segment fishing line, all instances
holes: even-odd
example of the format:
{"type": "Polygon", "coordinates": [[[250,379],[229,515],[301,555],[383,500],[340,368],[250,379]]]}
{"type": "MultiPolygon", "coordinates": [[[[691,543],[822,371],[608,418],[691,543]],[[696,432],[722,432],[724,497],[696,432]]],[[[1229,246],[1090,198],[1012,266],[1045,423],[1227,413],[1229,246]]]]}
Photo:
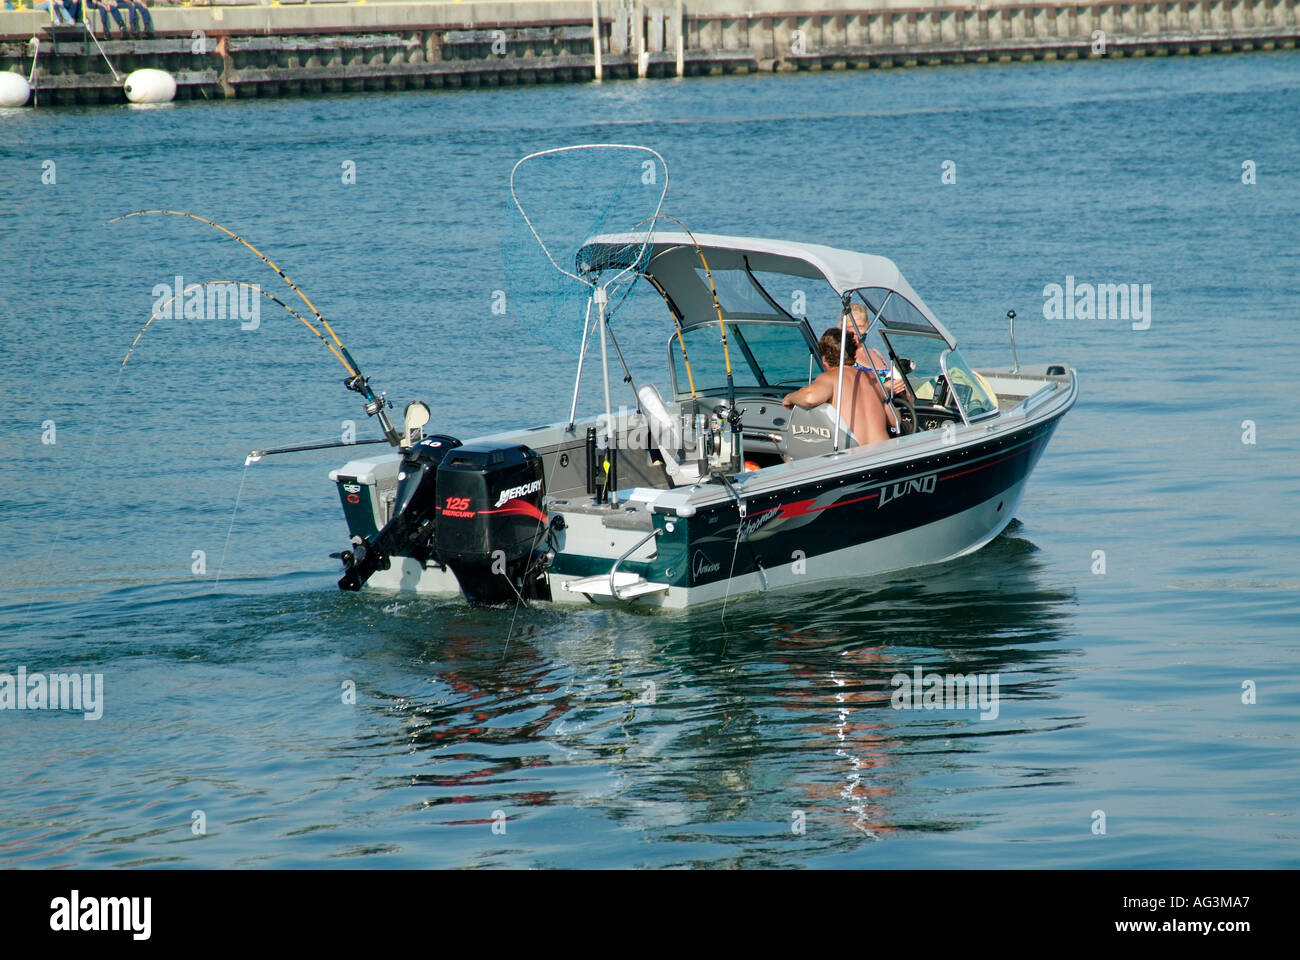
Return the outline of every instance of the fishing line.
{"type": "Polygon", "coordinates": [[[247,459],[242,472],[235,503],[222,552],[217,573],[212,589],[214,593],[219,584],[230,539],[241,498],[245,480],[250,463],[247,459]]]}
{"type": "Polygon", "coordinates": [[[678,225],[688,236],[701,262],[708,284],[717,320],[719,324],[726,376],[727,396],[729,411],[727,418],[732,427],[732,470],[739,470],[740,466],[737,456],[737,445],[740,428],[740,415],[736,406],[736,394],[728,341],[726,324],[712,273],[703,250],[693,232],[679,219],[671,215],[656,212],[653,216],[642,221],[637,226],[660,219],[666,219],[678,225]]]}
{"type": "MultiPolygon", "coordinates": [[[[743,525],[741,518],[738,517],[737,530],[736,536],[733,545],[733,551],[727,580],[727,584],[721,616],[721,621],[725,631],[725,617],[734,571],[734,566],[743,525]]],[[[724,641],[724,653],[725,651],[725,639],[724,641]]]]}
{"type": "MultiPolygon", "coordinates": [[[[520,606],[527,604],[521,593],[507,575],[506,578],[516,595],[517,599],[508,631],[506,641],[503,647],[502,661],[504,661],[512,635],[513,629],[520,606]]],[[[539,520],[539,531],[530,548],[530,556],[534,553],[542,535],[549,532],[549,526],[542,524],[539,520]]],[[[528,577],[532,572],[534,565],[530,563],[523,576],[528,577]]]]}
{"type": "Polygon", "coordinates": [[[732,372],[726,333],[726,326],[711,270],[704,253],[693,232],[679,219],[674,216],[657,212],[654,216],[640,222],[636,226],[659,219],[666,219],[676,224],[686,233],[695,249],[703,267],[707,279],[714,308],[720,327],[722,344],[729,391],[729,398],[734,409],[734,386],[732,382],[732,372]]]}
{"type": "MultiPolygon", "coordinates": [[[[733,580],[734,566],[747,512],[747,507],[724,474],[719,478],[736,503],[738,513],[736,538],[733,544],[733,551],[727,581],[727,587],[724,597],[721,619],[725,630],[725,616],[730,590],[733,580]]],[[[756,559],[751,544],[751,555],[756,559]]]]}
{"type": "MultiPolygon", "coordinates": [[[[198,289],[203,289],[209,286],[232,285],[257,291],[270,300],[283,308],[313,331],[342,362],[343,358],[315,327],[295,310],[259,286],[241,281],[220,280],[205,282],[191,285],[164,301],[154,312],[138,334],[125,355],[118,373],[119,379],[123,370],[146,331],[155,319],[159,319],[165,313],[172,313],[166,309],[174,302],[198,289]]],[[[212,588],[213,592],[218,588],[242,493],[248,468],[253,461],[246,459],[238,489],[235,505],[223,548],[217,574],[212,588]]]]}
{"type": "MultiPolygon", "coordinates": [[[[153,313],[133,341],[118,369],[107,398],[107,405],[110,410],[120,391],[125,367],[145,333],[153,321],[162,317],[172,303],[195,290],[217,285],[232,285],[257,290],[265,297],[283,308],[311,329],[339,357],[338,351],[303,317],[291,307],[270,293],[256,285],[240,281],[218,280],[189,285],[162,303],[153,313]]],[[[248,465],[246,460],[237,495],[235,508],[222,553],[221,562],[213,588],[215,590],[219,582],[233,528],[248,465]]],[[[45,562],[41,565],[42,577],[32,587],[33,593],[24,615],[28,616],[37,599],[39,589],[46,583],[43,571],[47,570],[58,541],[52,538],[45,562]]]]}

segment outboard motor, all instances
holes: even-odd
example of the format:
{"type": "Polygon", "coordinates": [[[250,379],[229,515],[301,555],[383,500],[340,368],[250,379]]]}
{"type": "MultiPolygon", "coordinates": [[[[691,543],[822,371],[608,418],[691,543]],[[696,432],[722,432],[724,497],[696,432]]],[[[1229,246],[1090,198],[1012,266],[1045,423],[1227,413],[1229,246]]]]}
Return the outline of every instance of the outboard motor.
{"type": "Polygon", "coordinates": [[[461,446],[440,462],[437,473],[438,508],[434,541],[437,559],[452,569],[464,594],[473,603],[491,604],[512,601],[518,597],[550,599],[546,579],[533,568],[533,555],[544,538],[548,523],[542,508],[543,467],[541,455],[525,445],[484,443],[461,446]]]}
{"type": "Polygon", "coordinates": [[[452,450],[461,447],[461,441],[448,436],[436,435],[420,440],[405,451],[399,470],[399,477],[391,520],[372,538],[352,536],[352,549],[338,555],[343,562],[346,573],[338,582],[341,589],[358,590],[376,570],[389,568],[391,555],[409,556],[424,564],[434,552],[435,512],[438,505],[437,479],[439,466],[452,450]]]}

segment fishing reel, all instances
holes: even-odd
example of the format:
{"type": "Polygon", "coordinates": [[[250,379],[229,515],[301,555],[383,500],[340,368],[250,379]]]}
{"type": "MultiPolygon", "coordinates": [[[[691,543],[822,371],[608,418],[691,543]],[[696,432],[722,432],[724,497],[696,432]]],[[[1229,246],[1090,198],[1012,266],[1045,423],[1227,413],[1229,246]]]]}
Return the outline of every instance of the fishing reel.
{"type": "Polygon", "coordinates": [[[368,378],[358,374],[344,379],[343,384],[346,389],[359,393],[365,401],[364,408],[368,416],[378,417],[385,434],[393,446],[400,446],[400,440],[385,410],[392,408],[392,403],[386,399],[386,392],[376,395],[370,387],[368,378]]]}
{"type": "Polygon", "coordinates": [[[713,407],[711,415],[707,419],[705,439],[705,451],[710,475],[721,475],[738,473],[743,462],[742,437],[741,431],[743,410],[731,406],[725,401],[713,407]]]}
{"type": "Polygon", "coordinates": [[[385,408],[392,409],[392,403],[386,400],[386,393],[382,393],[376,396],[369,386],[369,378],[359,374],[344,379],[343,384],[346,389],[362,394],[366,401],[365,408],[368,415],[374,416],[385,408]]]}

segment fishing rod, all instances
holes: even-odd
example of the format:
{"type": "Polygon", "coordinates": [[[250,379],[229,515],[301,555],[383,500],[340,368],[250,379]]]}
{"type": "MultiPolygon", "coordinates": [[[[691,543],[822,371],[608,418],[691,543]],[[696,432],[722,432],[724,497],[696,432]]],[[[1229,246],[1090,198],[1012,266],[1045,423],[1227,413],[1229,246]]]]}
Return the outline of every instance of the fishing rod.
{"type": "Polygon", "coordinates": [[[377,444],[387,442],[386,438],[346,441],[338,441],[273,448],[251,450],[246,458],[246,465],[260,461],[263,457],[273,455],[330,449],[359,445],[377,444]]]}
{"type": "Polygon", "coordinates": [[[316,321],[328,332],[333,343],[302,316],[291,310],[331,351],[350,374],[344,381],[345,388],[362,395],[368,416],[377,417],[388,441],[394,447],[400,446],[400,438],[387,413],[391,405],[384,394],[376,395],[370,386],[369,378],[362,375],[356,362],[326,319],[299,287],[271,260],[249,242],[229,229],[208,219],[188,212],[162,209],[134,211],[108,220],[109,224],[134,217],[149,215],[167,215],[183,217],[206,224],[227,235],[249,250],[266,264],[293,290],[312,312],[316,321]]]}
{"type": "MultiPolygon", "coordinates": [[[[171,304],[197,289],[220,285],[232,285],[255,290],[287,311],[315,332],[315,328],[294,309],[257,285],[241,281],[217,280],[193,284],[164,301],[141,329],[123,359],[122,368],[126,365],[144,334],[153,321],[164,315],[171,304]]],[[[266,456],[380,443],[389,443],[388,437],[384,438],[323,443],[253,450],[246,456],[246,465],[257,462],[266,456]]]]}
{"type": "Polygon", "coordinates": [[[640,275],[647,279],[665,301],[669,308],[674,321],[677,338],[682,354],[691,395],[693,400],[697,395],[694,380],[683,335],[682,323],[684,318],[674,301],[657,279],[645,272],[640,275]]]}
{"type": "Polygon", "coordinates": [[[666,219],[678,225],[688,236],[702,264],[707,281],[720,328],[726,375],[729,408],[727,419],[731,427],[731,472],[737,473],[741,470],[739,437],[741,429],[741,416],[736,406],[736,397],[725,322],[713,277],[705,255],[693,232],[679,219],[670,215],[659,213],[640,222],[636,226],[659,219],[666,219]]]}
{"type": "MultiPolygon", "coordinates": [[[[144,334],[153,321],[170,312],[168,306],[197,289],[219,285],[232,285],[256,290],[268,299],[285,309],[320,337],[320,334],[313,325],[292,308],[259,286],[242,281],[216,280],[193,284],[162,302],[142,328],[128,350],[122,362],[122,368],[126,365],[144,334]]],[[[332,346],[326,341],[326,346],[332,346]]]]}

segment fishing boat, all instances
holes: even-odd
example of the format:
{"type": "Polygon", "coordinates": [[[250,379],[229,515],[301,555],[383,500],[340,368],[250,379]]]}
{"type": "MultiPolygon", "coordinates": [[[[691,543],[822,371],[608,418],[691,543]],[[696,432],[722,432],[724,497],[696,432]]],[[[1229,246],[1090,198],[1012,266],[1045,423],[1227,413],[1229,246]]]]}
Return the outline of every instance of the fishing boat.
{"type": "MultiPolygon", "coordinates": [[[[832,580],[862,582],[876,573],[949,561],[979,549],[999,535],[1017,513],[1030,474],[1078,392],[1076,371],[1063,364],[974,370],[964,358],[954,337],[887,257],[802,242],[694,233],[675,220],[673,228],[590,235],[566,263],[546,254],[559,271],[585,284],[588,293],[570,418],[549,424],[521,424],[472,439],[425,433],[431,414],[423,403],[408,404],[397,449],[351,460],[328,474],[338,489],[350,536],[340,588],[465,595],[473,603],[608,603],[672,609],[832,580]],[[818,349],[819,326],[837,326],[882,359],[882,389],[899,435],[861,444],[831,405],[789,407],[782,401],[829,368],[818,349]],[[666,354],[627,360],[622,349],[611,379],[609,309],[628,277],[645,281],[658,297],[666,354]],[[576,410],[584,358],[599,336],[605,407],[581,416],[576,410]],[[815,289],[836,307],[818,323],[794,307],[815,289]],[[626,402],[614,408],[610,381],[630,384],[626,402]]],[[[667,223],[656,206],[648,221],[667,223]]]]}

